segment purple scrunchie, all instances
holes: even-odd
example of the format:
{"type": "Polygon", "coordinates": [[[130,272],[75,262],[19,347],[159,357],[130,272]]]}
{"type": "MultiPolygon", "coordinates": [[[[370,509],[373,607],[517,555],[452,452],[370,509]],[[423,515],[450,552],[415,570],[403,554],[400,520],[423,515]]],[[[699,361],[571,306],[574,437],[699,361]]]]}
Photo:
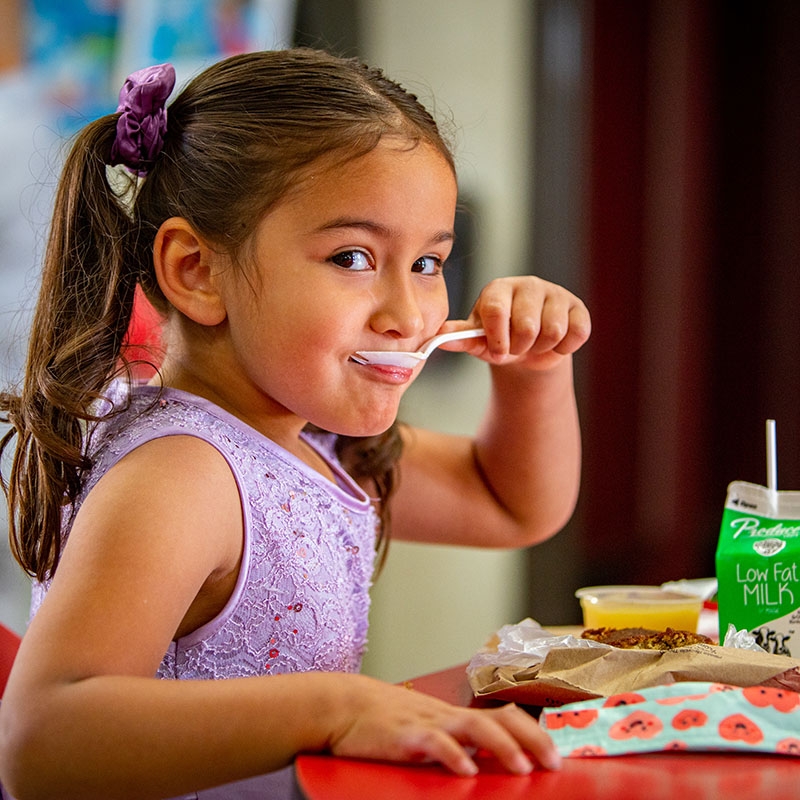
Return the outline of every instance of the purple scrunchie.
{"type": "Polygon", "coordinates": [[[122,113],[118,119],[116,137],[111,150],[111,165],[122,164],[138,175],[144,176],[161,150],[167,127],[167,113],[165,104],[175,84],[175,70],[171,64],[166,63],[141,69],[129,75],[120,91],[117,111],[122,113]]]}

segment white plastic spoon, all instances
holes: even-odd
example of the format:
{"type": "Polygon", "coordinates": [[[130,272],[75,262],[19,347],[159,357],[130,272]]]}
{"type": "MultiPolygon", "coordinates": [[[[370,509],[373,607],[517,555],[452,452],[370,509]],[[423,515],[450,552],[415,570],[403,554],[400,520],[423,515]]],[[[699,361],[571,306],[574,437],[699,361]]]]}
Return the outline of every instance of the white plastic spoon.
{"type": "Polygon", "coordinates": [[[370,364],[412,368],[420,362],[425,361],[434,350],[443,343],[459,339],[474,338],[485,335],[483,328],[478,328],[452,332],[438,335],[429,340],[417,351],[357,351],[350,357],[359,364],[370,364]]]}

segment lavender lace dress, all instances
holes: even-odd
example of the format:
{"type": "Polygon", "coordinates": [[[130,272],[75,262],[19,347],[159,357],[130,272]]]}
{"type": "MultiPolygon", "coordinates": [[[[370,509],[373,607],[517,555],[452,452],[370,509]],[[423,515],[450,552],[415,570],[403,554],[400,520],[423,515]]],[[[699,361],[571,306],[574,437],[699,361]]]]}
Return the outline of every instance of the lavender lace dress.
{"type": "MultiPolygon", "coordinates": [[[[229,602],[216,618],[169,646],[157,673],[163,679],[219,679],[315,670],[358,672],[365,649],[377,516],[370,499],[341,468],[333,453],[333,435],[306,436],[307,440],[327,462],[336,476],[336,483],[330,482],[270,440],[212,403],[184,392],[139,386],[131,389],[131,406],[126,412],[98,425],[90,440],[95,462],[80,499],[84,498],[107,470],[139,445],[156,438],[174,435],[193,435],[211,444],[225,457],[237,482],[244,514],[244,548],[239,577],[229,602]]],[[[185,796],[191,798],[291,797],[291,776],[284,770],[267,776],[185,796]]],[[[47,584],[33,586],[32,615],[47,592],[47,584]]]]}

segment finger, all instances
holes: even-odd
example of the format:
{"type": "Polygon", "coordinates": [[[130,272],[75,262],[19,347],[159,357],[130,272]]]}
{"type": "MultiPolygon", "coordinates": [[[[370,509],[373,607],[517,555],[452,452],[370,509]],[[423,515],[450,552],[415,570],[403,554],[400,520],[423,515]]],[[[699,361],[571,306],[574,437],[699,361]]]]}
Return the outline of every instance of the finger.
{"type": "Polygon", "coordinates": [[[574,304],[582,305],[579,300],[566,289],[530,275],[526,280],[515,284],[510,321],[510,341],[509,352],[513,355],[521,355],[531,350],[538,353],[543,353],[554,349],[570,334],[571,314],[574,304]]]}
{"type": "Polygon", "coordinates": [[[582,302],[579,301],[569,309],[569,322],[566,335],[561,340],[553,349],[560,354],[567,354],[574,353],[587,341],[591,334],[591,319],[588,310],[582,302]]]}
{"type": "Polygon", "coordinates": [[[536,352],[541,353],[552,350],[561,354],[567,354],[576,351],[586,340],[590,334],[591,326],[589,314],[583,302],[569,292],[554,286],[554,290],[548,293],[542,305],[540,327],[535,343],[532,348],[536,352]]]}
{"type": "Polygon", "coordinates": [[[544,352],[555,349],[569,335],[570,311],[572,304],[572,297],[566,294],[551,294],[545,299],[541,312],[540,328],[534,346],[535,352],[544,352]]]}
{"type": "Polygon", "coordinates": [[[543,767],[553,770],[560,768],[561,764],[561,757],[551,738],[543,728],[524,710],[513,704],[509,704],[495,711],[501,723],[519,746],[530,754],[543,767]]]}
{"type": "Polygon", "coordinates": [[[520,355],[527,352],[534,347],[541,337],[545,302],[545,297],[539,294],[531,294],[527,292],[516,292],[509,325],[510,331],[509,353],[513,355],[520,355]]]}
{"type": "Polygon", "coordinates": [[[508,354],[510,343],[510,321],[515,294],[514,283],[507,281],[493,281],[484,288],[480,295],[473,312],[480,320],[481,327],[486,331],[486,345],[489,353],[493,356],[500,356],[508,354]]]}
{"type": "Polygon", "coordinates": [[[508,771],[518,774],[528,774],[534,767],[526,752],[530,752],[539,763],[548,768],[558,768],[560,760],[550,738],[530,716],[514,705],[509,705],[500,709],[481,712],[465,720],[461,729],[450,731],[464,744],[468,744],[492,753],[508,771]]]}
{"type": "Polygon", "coordinates": [[[400,760],[415,762],[438,762],[455,774],[467,777],[474,776],[478,771],[478,767],[462,745],[450,734],[439,728],[426,728],[409,735],[403,745],[403,751],[400,760]]]}

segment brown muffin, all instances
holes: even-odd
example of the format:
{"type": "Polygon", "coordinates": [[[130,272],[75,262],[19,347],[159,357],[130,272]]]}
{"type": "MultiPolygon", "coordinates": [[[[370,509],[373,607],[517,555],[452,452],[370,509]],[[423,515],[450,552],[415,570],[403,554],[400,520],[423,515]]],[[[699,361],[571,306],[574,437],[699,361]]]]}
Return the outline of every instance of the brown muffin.
{"type": "Polygon", "coordinates": [[[582,638],[596,641],[620,648],[631,649],[669,650],[701,643],[706,644],[714,644],[713,640],[701,634],[669,628],[663,631],[640,628],[605,628],[585,629],[582,634],[582,638]]]}

